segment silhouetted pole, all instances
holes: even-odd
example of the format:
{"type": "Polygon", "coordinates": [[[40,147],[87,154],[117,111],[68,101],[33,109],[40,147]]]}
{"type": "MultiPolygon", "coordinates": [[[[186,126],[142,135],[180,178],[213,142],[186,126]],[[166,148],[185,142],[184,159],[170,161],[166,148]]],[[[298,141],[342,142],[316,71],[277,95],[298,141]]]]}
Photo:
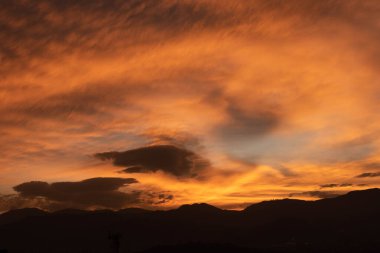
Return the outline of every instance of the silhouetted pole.
{"type": "Polygon", "coordinates": [[[115,253],[119,253],[120,248],[120,244],[121,234],[119,233],[110,233],[108,237],[108,238],[111,242],[112,252],[115,253]]]}

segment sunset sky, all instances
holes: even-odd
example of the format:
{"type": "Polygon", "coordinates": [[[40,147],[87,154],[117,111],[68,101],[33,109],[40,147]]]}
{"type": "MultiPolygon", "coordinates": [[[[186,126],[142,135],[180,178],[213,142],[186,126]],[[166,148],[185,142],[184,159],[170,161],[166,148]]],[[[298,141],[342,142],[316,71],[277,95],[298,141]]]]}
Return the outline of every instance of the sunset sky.
{"type": "Polygon", "coordinates": [[[139,207],[153,209],[173,208],[186,203],[205,202],[225,209],[239,209],[258,201],[283,198],[316,199],[334,196],[353,190],[380,187],[380,1],[374,0],[243,0],[239,1],[225,0],[144,0],[78,0],[13,0],[0,3],[0,212],[13,208],[34,207],[50,210],[65,208],[82,208],[86,209],[139,207]]]}

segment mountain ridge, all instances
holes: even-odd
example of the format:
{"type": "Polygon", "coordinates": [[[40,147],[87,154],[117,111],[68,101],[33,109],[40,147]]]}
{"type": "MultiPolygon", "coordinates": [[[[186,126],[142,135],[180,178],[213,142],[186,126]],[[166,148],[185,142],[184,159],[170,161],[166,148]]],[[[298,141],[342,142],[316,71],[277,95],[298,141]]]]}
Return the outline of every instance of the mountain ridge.
{"type": "MultiPolygon", "coordinates": [[[[183,204],[177,208],[165,210],[152,210],[132,207],[117,210],[105,209],[88,210],[68,208],[50,212],[48,211],[37,208],[27,208],[13,209],[0,214],[0,218],[8,216],[32,216],[48,214],[83,214],[107,212],[115,213],[146,213],[158,211],[162,212],[183,211],[230,211],[232,210],[219,208],[207,203],[193,203],[191,204],[183,204]]],[[[303,200],[292,198],[288,198],[271,200],[267,200],[252,204],[241,210],[233,210],[237,212],[249,212],[255,209],[270,207],[275,208],[279,206],[283,207],[292,205],[299,206],[306,205],[314,203],[329,202],[338,200],[343,201],[355,199],[356,200],[368,200],[368,197],[377,198],[375,197],[380,197],[380,188],[370,188],[368,189],[351,191],[339,196],[330,198],[325,198],[317,200],[303,200]]]]}
{"type": "MultiPolygon", "coordinates": [[[[242,211],[225,210],[203,203],[196,203],[165,211],[153,211],[136,208],[129,208],[116,211],[104,210],[88,211],[68,209],[50,213],[35,209],[25,209],[13,210],[0,215],[0,249],[5,248],[12,252],[27,252],[31,249],[40,252],[62,252],[108,252],[111,238],[119,238],[120,252],[143,252],[150,249],[154,250],[165,249],[166,246],[185,245],[200,242],[194,246],[181,246],[178,250],[188,247],[201,252],[199,248],[216,248],[211,245],[235,245],[239,248],[259,248],[265,251],[247,251],[252,252],[333,252],[380,252],[380,240],[378,236],[378,227],[380,227],[380,189],[375,188],[362,191],[357,191],[333,198],[310,201],[287,199],[265,201],[251,205],[242,211]],[[271,251],[275,248],[280,251],[271,251]]],[[[203,251],[209,253],[215,252],[203,251]]]]}

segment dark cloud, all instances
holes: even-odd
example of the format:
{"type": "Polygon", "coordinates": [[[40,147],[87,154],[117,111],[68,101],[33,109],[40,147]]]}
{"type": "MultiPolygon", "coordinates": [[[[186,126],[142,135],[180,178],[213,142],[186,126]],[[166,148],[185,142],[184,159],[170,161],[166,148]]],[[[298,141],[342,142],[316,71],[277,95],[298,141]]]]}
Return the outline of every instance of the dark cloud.
{"type": "Polygon", "coordinates": [[[339,187],[339,184],[324,184],[319,186],[321,187],[319,188],[332,188],[339,187]]]}
{"type": "Polygon", "coordinates": [[[348,183],[345,183],[341,184],[326,184],[320,185],[320,188],[329,188],[344,187],[349,187],[354,185],[349,183],[348,183]]]}
{"type": "Polygon", "coordinates": [[[280,121],[280,117],[276,113],[269,111],[250,111],[244,110],[233,103],[232,103],[227,107],[226,112],[228,116],[228,121],[223,125],[218,128],[219,133],[224,136],[231,138],[241,137],[258,136],[266,134],[272,131],[279,125],[280,121]]]}
{"type": "Polygon", "coordinates": [[[154,204],[163,204],[169,202],[174,199],[174,196],[170,194],[168,195],[163,194],[159,194],[158,197],[159,200],[154,204]]]}
{"type": "Polygon", "coordinates": [[[130,167],[129,167],[123,170],[119,171],[121,173],[143,173],[148,171],[142,166],[132,166],[130,167]]]}
{"type": "Polygon", "coordinates": [[[341,186],[339,187],[349,187],[354,185],[349,183],[344,183],[339,185],[341,186]]]}
{"type": "Polygon", "coordinates": [[[149,208],[166,204],[174,199],[174,195],[167,191],[163,191],[159,189],[131,190],[127,192],[123,192],[119,190],[120,188],[138,182],[132,178],[92,178],[77,182],[60,182],[50,183],[39,181],[34,181],[23,183],[14,187],[17,194],[0,195],[0,213],[8,210],[15,209],[35,207],[43,210],[52,211],[60,210],[69,208],[82,209],[102,209],[106,208],[113,209],[118,209],[130,207],[149,208]]]}
{"type": "Polygon", "coordinates": [[[49,184],[48,182],[34,181],[23,183],[14,187],[14,189],[22,198],[35,198],[42,197],[51,202],[51,204],[68,207],[82,208],[84,209],[94,207],[98,207],[118,209],[131,204],[135,204],[139,202],[138,197],[139,193],[135,192],[127,193],[119,191],[119,188],[138,182],[133,178],[92,178],[77,182],[57,182],[49,184]]]}
{"type": "Polygon", "coordinates": [[[140,200],[148,207],[154,206],[158,206],[170,202],[174,199],[174,195],[171,193],[167,191],[161,191],[158,189],[150,190],[146,189],[145,191],[141,193],[140,200]]]}
{"type": "Polygon", "coordinates": [[[359,175],[355,176],[358,178],[362,178],[373,177],[380,177],[380,172],[376,172],[374,173],[366,172],[368,173],[363,173],[359,175]]]}
{"type": "Polygon", "coordinates": [[[194,177],[198,171],[206,168],[209,164],[207,161],[198,155],[191,151],[171,145],[158,145],[154,146],[151,146],[134,149],[122,152],[107,152],[95,154],[95,157],[102,160],[112,160],[115,166],[123,166],[128,167],[122,172],[129,173],[133,173],[154,172],[159,170],[180,177],[194,177]]]}
{"type": "Polygon", "coordinates": [[[298,175],[292,170],[292,169],[282,165],[274,165],[273,167],[279,171],[283,176],[290,177],[294,177],[298,175]]]}

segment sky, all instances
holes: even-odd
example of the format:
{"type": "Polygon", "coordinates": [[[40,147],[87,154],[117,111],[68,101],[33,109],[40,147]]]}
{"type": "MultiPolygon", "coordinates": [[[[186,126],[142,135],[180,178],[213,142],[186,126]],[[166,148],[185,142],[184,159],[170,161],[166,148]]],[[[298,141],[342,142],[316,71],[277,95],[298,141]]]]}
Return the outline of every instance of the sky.
{"type": "Polygon", "coordinates": [[[96,0],[90,1],[80,0],[0,1],[0,211],[16,208],[35,207],[50,210],[69,208],[94,209],[100,208],[115,209],[134,207],[153,209],[173,208],[188,203],[205,202],[225,209],[239,209],[262,200],[293,198],[309,200],[336,196],[349,191],[380,187],[380,77],[380,2],[376,0],[245,0],[240,1],[218,0],[181,1],[169,0],[96,0]]]}

